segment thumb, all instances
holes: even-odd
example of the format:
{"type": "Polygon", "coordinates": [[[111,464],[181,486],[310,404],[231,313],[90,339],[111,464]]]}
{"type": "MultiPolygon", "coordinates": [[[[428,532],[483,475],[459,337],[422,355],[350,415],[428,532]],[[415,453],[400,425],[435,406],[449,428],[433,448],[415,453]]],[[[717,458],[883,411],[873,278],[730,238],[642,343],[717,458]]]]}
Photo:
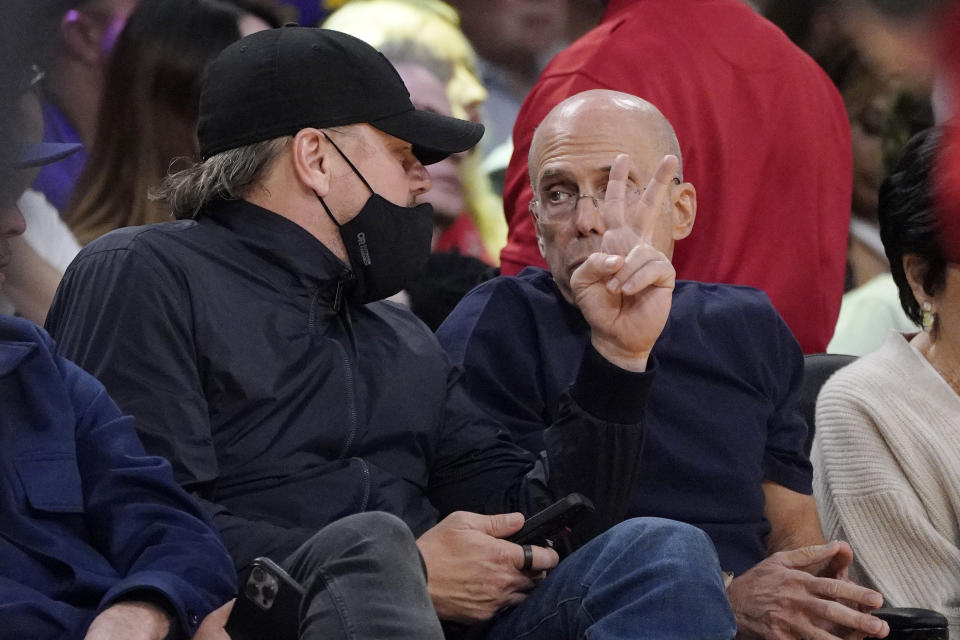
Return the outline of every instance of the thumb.
{"type": "Polygon", "coordinates": [[[576,289],[586,287],[606,278],[618,271],[623,265],[625,259],[621,256],[597,252],[590,255],[585,262],[578,267],[571,275],[571,288],[576,289]]]}
{"type": "Polygon", "coordinates": [[[212,623],[220,625],[220,626],[225,625],[232,611],[235,602],[235,598],[227,602],[223,605],[209,614],[208,617],[212,623]]]}
{"type": "Polygon", "coordinates": [[[840,579],[849,579],[849,567],[853,559],[853,552],[849,544],[843,541],[834,541],[837,546],[837,552],[830,560],[828,564],[821,573],[824,577],[834,577],[840,579]]]}
{"type": "Polygon", "coordinates": [[[507,514],[499,514],[487,516],[480,516],[475,522],[476,528],[495,538],[505,538],[515,533],[521,529],[525,521],[523,514],[519,513],[509,513],[507,514]]]}
{"type": "Polygon", "coordinates": [[[206,616],[195,634],[194,640],[215,640],[229,637],[224,630],[234,604],[235,600],[234,598],[206,616]]]}
{"type": "Polygon", "coordinates": [[[840,544],[834,541],[829,543],[821,545],[813,545],[783,552],[781,558],[782,564],[788,568],[801,569],[826,562],[840,551],[840,544]]]}

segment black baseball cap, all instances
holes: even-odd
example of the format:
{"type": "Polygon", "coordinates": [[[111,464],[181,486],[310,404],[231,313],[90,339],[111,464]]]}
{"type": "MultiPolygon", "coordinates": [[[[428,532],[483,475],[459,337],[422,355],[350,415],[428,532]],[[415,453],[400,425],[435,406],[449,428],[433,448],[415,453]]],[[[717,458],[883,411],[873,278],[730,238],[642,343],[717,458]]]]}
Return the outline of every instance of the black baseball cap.
{"type": "Polygon", "coordinates": [[[438,162],[448,156],[472,148],[482,137],[484,127],[479,124],[414,108],[402,79],[387,59],[375,49],[358,38],[334,30],[287,26],[252,34],[228,46],[209,66],[203,84],[200,103],[198,133],[202,156],[206,158],[226,150],[295,133],[306,127],[323,128],[365,123],[412,144],[414,153],[423,164],[438,162]]]}

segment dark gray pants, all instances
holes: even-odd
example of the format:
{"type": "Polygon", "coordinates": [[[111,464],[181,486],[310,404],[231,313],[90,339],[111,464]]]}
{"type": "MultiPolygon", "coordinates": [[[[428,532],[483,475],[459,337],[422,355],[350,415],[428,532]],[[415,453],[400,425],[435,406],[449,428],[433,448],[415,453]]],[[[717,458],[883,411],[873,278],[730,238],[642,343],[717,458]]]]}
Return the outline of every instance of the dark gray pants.
{"type": "Polygon", "coordinates": [[[285,570],[307,589],[301,610],[300,637],[304,640],[369,640],[380,639],[403,640],[441,640],[443,634],[427,591],[425,570],[411,531],[399,518],[379,511],[348,516],[323,528],[282,563],[285,570]]]}

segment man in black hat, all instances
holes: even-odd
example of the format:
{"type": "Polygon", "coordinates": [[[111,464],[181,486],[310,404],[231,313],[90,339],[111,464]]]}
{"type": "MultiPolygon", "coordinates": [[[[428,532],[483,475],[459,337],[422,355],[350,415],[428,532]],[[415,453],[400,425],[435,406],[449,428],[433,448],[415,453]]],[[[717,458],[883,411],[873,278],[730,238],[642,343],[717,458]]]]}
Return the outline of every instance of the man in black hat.
{"type": "MultiPolygon", "coordinates": [[[[396,71],[378,52],[351,36],[325,30],[290,27],[251,35],[228,47],[210,66],[201,99],[199,132],[203,161],[170,177],[162,193],[180,221],[113,232],[86,247],[67,272],[47,321],[65,353],[99,377],[134,419],[147,448],[170,458],[179,481],[206,503],[239,570],[260,554],[285,560],[323,525],[348,514],[378,510],[396,514],[418,535],[433,606],[440,619],[470,624],[487,621],[486,637],[703,638],[729,638],[735,633],[714,550],[705,535],[688,525],[653,519],[621,521],[637,476],[645,398],[655,373],[649,350],[666,322],[674,277],[669,263],[650,253],[592,256],[576,286],[593,302],[583,308],[593,331],[576,381],[561,399],[539,460],[511,442],[502,428],[474,407],[432,333],[405,309],[381,300],[399,291],[427,259],[432,231],[431,207],[415,202],[431,185],[425,165],[474,146],[483,133],[480,125],[414,109],[396,71]],[[506,542],[529,515],[574,490],[591,498],[598,509],[577,528],[570,543],[578,548],[560,564],[554,549],[506,542]],[[637,273],[635,294],[609,293],[607,280],[637,273]]],[[[328,637],[381,637],[345,608],[341,630],[330,629],[328,637]]],[[[654,207],[669,181],[669,166],[648,189],[654,207]]],[[[392,595],[371,593],[370,598],[389,604],[392,595]]]]}

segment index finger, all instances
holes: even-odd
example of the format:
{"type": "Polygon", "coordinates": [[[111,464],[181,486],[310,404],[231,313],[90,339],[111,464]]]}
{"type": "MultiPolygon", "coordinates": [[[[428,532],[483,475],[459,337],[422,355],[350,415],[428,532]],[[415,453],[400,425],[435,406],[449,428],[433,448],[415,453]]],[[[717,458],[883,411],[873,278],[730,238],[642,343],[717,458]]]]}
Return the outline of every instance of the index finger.
{"type": "Polygon", "coordinates": [[[883,603],[883,598],[881,594],[873,590],[860,586],[848,581],[830,578],[819,578],[811,577],[811,584],[810,591],[816,595],[834,600],[843,600],[872,609],[880,607],[883,603]]]}
{"type": "MultiPolygon", "coordinates": [[[[818,599],[811,611],[819,620],[837,625],[845,629],[856,632],[856,637],[884,637],[884,631],[887,627],[887,623],[879,618],[848,607],[837,601],[818,599]]],[[[848,633],[845,637],[849,637],[848,633]]]]}
{"type": "MultiPolygon", "coordinates": [[[[679,164],[679,160],[676,155],[668,154],[663,157],[653,176],[647,185],[641,197],[639,206],[644,209],[648,209],[654,213],[658,213],[664,199],[669,192],[669,188],[675,177],[679,164]]],[[[641,219],[641,226],[639,230],[639,235],[642,240],[648,243],[652,243],[657,215],[643,215],[641,219]]]]}
{"type": "Polygon", "coordinates": [[[626,189],[630,163],[630,155],[620,153],[616,156],[611,166],[607,184],[604,194],[602,211],[605,219],[605,225],[607,229],[617,228],[623,225],[625,221],[625,209],[626,189]]]}

